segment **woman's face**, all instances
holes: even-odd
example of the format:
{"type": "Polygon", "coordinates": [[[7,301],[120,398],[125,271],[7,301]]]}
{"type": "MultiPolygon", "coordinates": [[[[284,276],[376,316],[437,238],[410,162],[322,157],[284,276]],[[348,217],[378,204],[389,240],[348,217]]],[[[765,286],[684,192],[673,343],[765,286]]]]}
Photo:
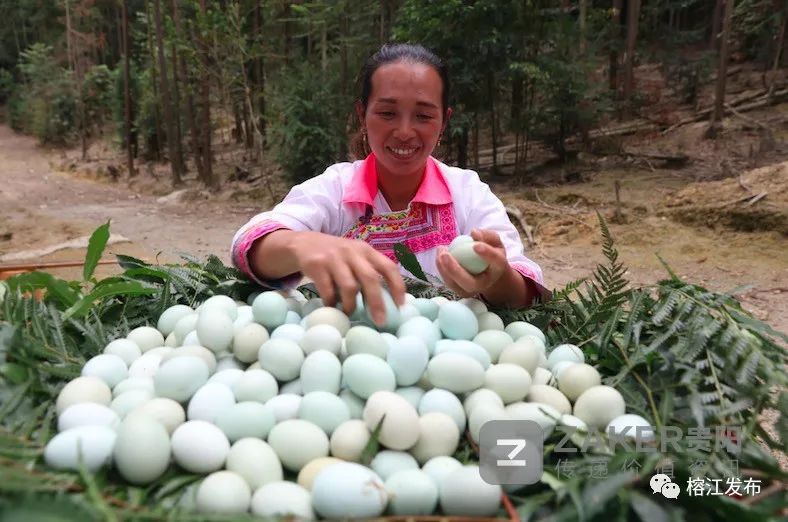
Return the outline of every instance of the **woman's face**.
{"type": "Polygon", "coordinates": [[[359,114],[366,129],[369,146],[376,157],[383,174],[402,176],[420,172],[436,145],[445,124],[443,116],[442,99],[443,83],[437,71],[430,66],[417,63],[398,62],[380,66],[373,74],[371,81],[372,87],[365,113],[359,114]]]}

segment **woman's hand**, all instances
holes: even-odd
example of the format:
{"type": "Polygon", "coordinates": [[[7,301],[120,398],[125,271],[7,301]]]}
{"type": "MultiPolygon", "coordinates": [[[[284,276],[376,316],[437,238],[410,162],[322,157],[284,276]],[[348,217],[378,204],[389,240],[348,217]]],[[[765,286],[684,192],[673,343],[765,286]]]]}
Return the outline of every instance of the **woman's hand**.
{"type": "Polygon", "coordinates": [[[506,251],[497,232],[490,230],[476,229],[471,232],[471,237],[480,244],[475,245],[474,251],[489,264],[488,268],[476,276],[465,270],[449,252],[446,247],[441,247],[437,257],[436,264],[441,277],[448,288],[462,297],[470,297],[480,294],[497,283],[500,279],[510,268],[506,256],[506,251]]]}
{"type": "Polygon", "coordinates": [[[363,241],[342,238],[316,232],[301,232],[292,236],[289,248],[294,256],[298,269],[313,281],[326,306],[334,306],[339,297],[345,314],[350,315],[356,307],[356,294],[361,291],[372,320],[380,326],[386,323],[386,309],[383,297],[382,280],[386,281],[392,297],[399,307],[405,303],[405,285],[397,265],[387,257],[363,241]]]}

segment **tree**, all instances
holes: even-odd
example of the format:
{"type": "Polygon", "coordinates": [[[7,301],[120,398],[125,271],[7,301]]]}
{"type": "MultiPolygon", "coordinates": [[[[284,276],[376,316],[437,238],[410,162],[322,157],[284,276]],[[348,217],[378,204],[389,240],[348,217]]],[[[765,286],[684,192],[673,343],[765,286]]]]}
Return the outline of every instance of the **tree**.
{"type": "Polygon", "coordinates": [[[731,23],[734,7],[734,0],[724,0],[724,6],[723,25],[720,37],[719,63],[717,73],[717,79],[715,89],[715,101],[708,130],[706,136],[713,139],[718,134],[724,114],[724,103],[726,86],[727,70],[727,66],[729,58],[729,39],[731,28],[731,23]]]}
{"type": "Polygon", "coordinates": [[[634,78],[634,65],[641,4],[641,0],[628,0],[627,7],[627,27],[625,52],[623,60],[624,64],[623,97],[629,101],[633,93],[635,85],[634,78]]]}
{"type": "Polygon", "coordinates": [[[122,17],[122,40],[124,60],[123,59],[124,93],[124,117],[125,139],[127,159],[127,165],[129,176],[132,177],[136,174],[134,167],[134,160],[131,125],[132,127],[132,113],[130,87],[130,57],[129,34],[128,7],[128,0],[123,0],[121,5],[122,17]]]}
{"type": "Polygon", "coordinates": [[[163,29],[161,14],[160,0],[154,0],[154,12],[158,53],[160,88],[162,105],[167,128],[167,132],[166,141],[168,149],[171,168],[172,180],[173,186],[179,186],[182,182],[181,164],[179,160],[180,156],[180,143],[175,131],[172,108],[170,100],[169,85],[165,55],[163,29]]]}

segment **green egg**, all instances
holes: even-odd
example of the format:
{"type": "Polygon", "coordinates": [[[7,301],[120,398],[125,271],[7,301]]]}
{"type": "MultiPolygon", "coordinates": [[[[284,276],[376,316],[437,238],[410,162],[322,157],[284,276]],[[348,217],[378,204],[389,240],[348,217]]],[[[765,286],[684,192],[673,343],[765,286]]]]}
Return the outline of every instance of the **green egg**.
{"type": "Polygon", "coordinates": [[[472,340],[478,333],[478,321],[475,314],[469,308],[462,304],[457,302],[449,302],[442,306],[438,315],[438,324],[445,337],[452,339],[457,339],[472,340]]]}
{"type": "Polygon", "coordinates": [[[475,275],[479,274],[488,268],[489,263],[476,253],[474,249],[477,242],[474,241],[470,242],[463,242],[449,249],[450,254],[458,261],[458,263],[470,273],[475,275]]]}

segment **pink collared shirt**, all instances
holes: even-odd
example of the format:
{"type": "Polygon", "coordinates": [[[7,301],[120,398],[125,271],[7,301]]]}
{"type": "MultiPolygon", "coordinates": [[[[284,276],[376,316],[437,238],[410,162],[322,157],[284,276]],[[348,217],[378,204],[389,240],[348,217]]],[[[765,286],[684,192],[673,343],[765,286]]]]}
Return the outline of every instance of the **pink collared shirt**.
{"type": "MultiPolygon", "coordinates": [[[[449,244],[457,235],[468,234],[475,228],[498,231],[504,245],[510,265],[521,274],[534,282],[543,296],[548,294],[539,265],[525,256],[522,242],[517,231],[508,218],[502,203],[480,179],[476,172],[446,165],[431,157],[427,161],[424,176],[415,196],[406,209],[393,212],[377,186],[376,158],[371,154],[364,160],[334,164],[322,174],[293,187],[283,201],[270,210],[254,216],[235,235],[232,242],[232,258],[235,265],[251,278],[267,288],[277,289],[292,288],[299,284],[302,275],[298,271],[280,280],[262,280],[253,273],[248,262],[248,253],[254,241],[275,230],[317,231],[331,235],[363,240],[396,262],[393,246],[403,242],[415,255],[425,273],[440,279],[436,266],[438,247],[449,244]]],[[[413,276],[400,265],[401,274],[413,276]]]]}

